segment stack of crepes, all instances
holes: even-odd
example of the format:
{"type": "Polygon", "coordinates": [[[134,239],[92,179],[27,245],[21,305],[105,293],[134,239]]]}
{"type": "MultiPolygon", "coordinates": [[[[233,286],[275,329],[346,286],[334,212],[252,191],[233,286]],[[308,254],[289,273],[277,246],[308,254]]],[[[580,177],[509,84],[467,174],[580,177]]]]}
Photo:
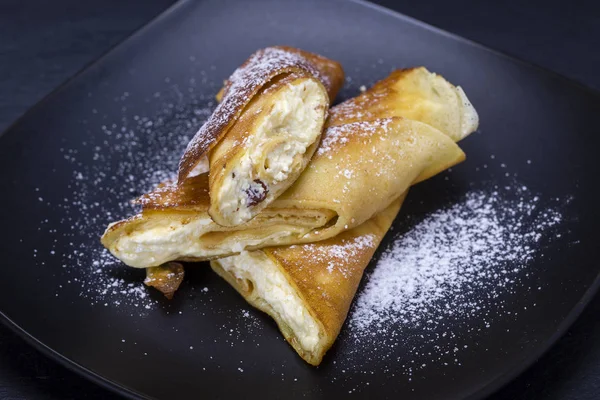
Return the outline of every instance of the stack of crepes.
{"type": "Polygon", "coordinates": [[[398,213],[410,186],[429,178],[466,159],[456,143],[477,129],[479,117],[462,90],[422,67],[397,71],[356,97],[328,109],[344,79],[340,64],[320,56],[288,47],[274,47],[257,51],[231,76],[217,97],[219,105],[191,142],[181,160],[177,182],[166,182],[136,200],[143,209],[138,215],[109,225],[101,241],[114,255],[129,266],[148,269],[146,283],[172,297],[183,277],[183,267],[174,261],[210,261],[212,269],[230,283],[249,303],[273,317],[287,340],[305,361],[317,366],[340,332],[366,266],[398,213]]]}

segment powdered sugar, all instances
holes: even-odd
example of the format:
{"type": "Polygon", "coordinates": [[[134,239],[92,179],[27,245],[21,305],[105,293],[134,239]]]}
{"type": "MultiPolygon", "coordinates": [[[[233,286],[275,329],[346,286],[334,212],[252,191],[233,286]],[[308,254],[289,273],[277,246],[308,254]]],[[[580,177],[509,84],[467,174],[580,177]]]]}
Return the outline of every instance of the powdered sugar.
{"type": "MultiPolygon", "coordinates": [[[[64,161],[70,165],[72,176],[65,193],[65,197],[59,203],[41,200],[45,206],[60,210],[63,216],[60,221],[42,221],[41,226],[57,223],[61,225],[62,244],[69,243],[51,250],[61,260],[66,283],[57,289],[57,297],[66,288],[80,286],[79,295],[90,300],[93,305],[110,307],[129,312],[143,312],[158,304],[157,296],[151,296],[143,284],[144,271],[126,268],[103,248],[98,239],[109,223],[136,213],[136,208],[130,201],[164,180],[174,179],[178,161],[189,140],[191,131],[211,113],[213,91],[207,91],[206,95],[194,93],[195,83],[191,82],[185,96],[176,84],[152,98],[160,98],[161,106],[158,112],[147,115],[132,115],[124,104],[121,114],[111,120],[104,116],[102,125],[89,126],[90,133],[78,149],[61,148],[64,161]]],[[[117,97],[114,102],[123,104],[130,95],[117,97]]],[[[42,192],[36,191],[34,196],[44,198],[42,192]]]]}
{"type": "Polygon", "coordinates": [[[344,144],[348,143],[350,137],[355,138],[363,138],[371,136],[380,130],[387,131],[389,123],[393,122],[391,118],[387,118],[370,121],[356,122],[327,128],[324,133],[322,141],[316,153],[317,156],[322,156],[324,155],[331,159],[330,153],[344,144]]]}
{"type": "Polygon", "coordinates": [[[367,234],[352,238],[351,240],[343,239],[339,245],[320,246],[318,242],[313,244],[303,245],[308,251],[316,253],[325,253],[330,257],[343,260],[356,255],[362,249],[373,246],[375,236],[371,234],[367,234]]]}
{"type": "Polygon", "coordinates": [[[375,358],[397,357],[409,375],[419,367],[414,364],[420,349],[437,341],[436,354],[430,353],[426,356],[432,362],[449,356],[459,364],[458,352],[465,349],[464,345],[447,348],[441,346],[441,336],[457,339],[451,327],[456,325],[456,319],[467,320],[470,326],[482,325],[487,329],[501,310],[502,298],[519,286],[519,281],[533,260],[542,256],[540,242],[558,238],[554,231],[562,219],[559,206],[545,203],[523,185],[515,184],[500,189],[471,191],[450,207],[433,212],[406,232],[396,236],[380,257],[374,269],[366,278],[364,289],[359,293],[349,317],[349,334],[353,341],[360,343],[350,356],[349,360],[359,357],[367,361],[372,354],[375,358]],[[412,343],[411,354],[393,355],[392,349],[412,343]],[[369,350],[373,337],[377,337],[377,350],[369,350]],[[416,337],[405,332],[420,332],[416,337]],[[488,309],[494,309],[495,315],[489,315],[488,309]],[[382,347],[391,350],[381,352],[382,347]]]}
{"type": "Polygon", "coordinates": [[[371,234],[366,234],[349,239],[340,240],[340,244],[323,246],[318,243],[306,245],[302,246],[306,249],[305,253],[310,254],[318,260],[324,258],[329,259],[327,270],[330,274],[335,270],[341,272],[343,276],[347,276],[347,272],[345,268],[346,261],[355,257],[360,254],[361,250],[367,248],[371,248],[374,246],[375,236],[371,234]]]}
{"type": "Polygon", "coordinates": [[[471,297],[471,287],[491,286],[489,294],[493,296],[495,291],[510,285],[516,273],[525,267],[532,259],[536,251],[535,246],[547,229],[561,221],[561,215],[555,210],[542,210],[532,221],[528,221],[537,208],[537,200],[531,199],[510,203],[504,203],[498,191],[490,193],[480,192],[470,192],[460,202],[445,210],[436,211],[393,243],[381,257],[364,290],[359,297],[352,318],[352,326],[360,330],[369,329],[389,321],[401,321],[405,323],[413,323],[421,318],[437,302],[443,300],[456,302],[455,306],[444,309],[449,313],[464,313],[465,300],[471,297]]]}

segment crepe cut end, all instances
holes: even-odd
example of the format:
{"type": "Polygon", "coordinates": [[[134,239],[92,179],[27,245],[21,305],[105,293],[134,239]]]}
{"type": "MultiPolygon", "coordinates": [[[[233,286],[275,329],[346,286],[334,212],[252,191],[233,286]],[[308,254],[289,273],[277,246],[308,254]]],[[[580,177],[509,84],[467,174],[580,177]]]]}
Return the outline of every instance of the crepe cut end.
{"type": "Polygon", "coordinates": [[[262,252],[244,252],[236,256],[216,260],[211,262],[212,269],[231,284],[250,304],[271,316],[276,322],[284,336],[289,343],[304,360],[313,365],[318,365],[321,361],[327,341],[326,334],[321,323],[313,316],[311,311],[283,271],[278,265],[262,252]]]}
{"type": "Polygon", "coordinates": [[[393,71],[388,77],[378,82],[363,93],[332,108],[328,122],[329,126],[341,125],[353,122],[373,120],[381,118],[400,117],[422,122],[434,127],[457,142],[477,130],[479,120],[476,111],[461,88],[453,85],[440,75],[430,72],[424,66],[393,71]]]}
{"type": "Polygon", "coordinates": [[[143,283],[149,287],[153,287],[163,293],[166,298],[170,300],[178,289],[184,278],[184,269],[181,263],[174,262],[170,262],[160,266],[148,268],[146,270],[146,277],[143,283]]]}
{"type": "Polygon", "coordinates": [[[461,131],[462,135],[457,139],[460,140],[466,137],[477,130],[479,125],[479,116],[476,110],[470,101],[461,87],[457,85],[456,89],[461,103],[461,131]]]}
{"type": "Polygon", "coordinates": [[[229,133],[227,139],[216,145],[211,154],[211,181],[210,186],[211,206],[209,212],[215,222],[224,226],[236,226],[248,221],[271,203],[292,184],[308,164],[319,141],[325,120],[328,98],[323,86],[314,79],[302,77],[292,74],[266,89],[257,100],[252,102],[229,133]]]}
{"type": "Polygon", "coordinates": [[[238,118],[246,106],[265,84],[278,76],[288,73],[295,73],[316,78],[326,87],[333,87],[332,81],[338,82],[343,76],[342,68],[336,69],[330,64],[324,62],[325,58],[296,49],[284,47],[269,47],[256,52],[239,68],[229,78],[225,87],[219,95],[221,101],[213,113],[192,139],[186,149],[179,164],[178,181],[180,183],[187,178],[206,153],[219,142],[238,118]]]}
{"type": "Polygon", "coordinates": [[[239,227],[224,227],[214,223],[204,208],[192,206],[169,209],[149,209],[136,216],[112,225],[103,236],[102,243],[112,254],[128,266],[136,268],[149,268],[171,261],[203,261],[239,253],[245,249],[252,249],[283,244],[292,241],[299,241],[309,231],[325,224],[331,219],[333,212],[329,210],[305,210],[301,212],[294,209],[267,209],[251,222],[239,227]]]}

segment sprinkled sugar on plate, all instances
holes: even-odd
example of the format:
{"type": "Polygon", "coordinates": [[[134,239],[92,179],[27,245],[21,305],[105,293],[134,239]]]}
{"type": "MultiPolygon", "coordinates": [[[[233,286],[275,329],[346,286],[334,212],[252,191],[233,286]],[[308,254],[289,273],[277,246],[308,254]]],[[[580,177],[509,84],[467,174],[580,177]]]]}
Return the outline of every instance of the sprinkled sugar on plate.
{"type": "MultiPolygon", "coordinates": [[[[530,287],[526,282],[535,271],[530,268],[533,261],[544,257],[544,250],[539,245],[548,246],[562,237],[560,227],[563,217],[561,213],[565,201],[554,200],[548,203],[529,191],[526,187],[514,182],[501,188],[490,184],[490,189],[469,191],[443,209],[433,211],[417,221],[408,220],[400,233],[391,233],[392,239],[383,249],[370,272],[349,316],[348,333],[354,346],[348,359],[340,362],[347,369],[360,368],[372,363],[391,362],[401,366],[405,376],[411,381],[415,372],[429,366],[446,366],[450,363],[460,364],[461,355],[470,346],[477,346],[477,342],[468,335],[457,335],[456,326],[461,324],[482,332],[492,326],[497,319],[520,313],[512,308],[505,308],[506,298],[518,291],[543,291],[543,286],[530,287]],[[412,351],[408,354],[398,354],[392,350],[398,346],[408,346],[412,351]],[[430,345],[435,350],[424,352],[430,345]],[[446,338],[453,340],[443,346],[446,338]],[[390,350],[381,354],[382,347],[390,350]]],[[[533,308],[538,305],[532,302],[529,307],[533,308]]]]}
{"type": "MultiPolygon", "coordinates": [[[[91,163],[82,163],[75,148],[61,147],[64,158],[73,167],[72,178],[68,187],[72,192],[59,203],[41,201],[46,207],[64,210],[64,216],[59,222],[72,232],[63,235],[69,237],[70,249],[66,252],[55,254],[62,260],[66,274],[85,272],[85,278],[76,277],[66,282],[81,285],[81,297],[99,305],[108,306],[112,304],[118,310],[124,310],[123,305],[128,304],[143,311],[153,308],[158,302],[149,296],[148,290],[142,282],[124,278],[121,263],[99,244],[98,239],[104,227],[115,219],[132,213],[135,207],[130,201],[163,181],[175,179],[179,159],[193,134],[214,109],[213,96],[194,92],[195,78],[191,78],[184,96],[178,85],[170,86],[162,92],[156,92],[152,95],[163,104],[155,115],[131,115],[125,110],[120,118],[89,128],[101,131],[99,140],[85,142],[84,146],[93,152],[91,163]],[[100,192],[106,193],[107,197],[102,203],[93,199],[100,192]],[[95,243],[91,248],[86,244],[78,243],[83,236],[95,243]]],[[[126,104],[129,92],[124,92],[122,96],[114,99],[115,103],[126,104]]],[[[196,71],[201,76],[205,75],[205,71],[196,71]]],[[[38,188],[35,192],[42,194],[38,188]]]]}
{"type": "Polygon", "coordinates": [[[395,322],[412,325],[421,322],[436,325],[440,316],[464,315],[477,310],[477,296],[483,291],[485,300],[499,297],[502,291],[510,290],[520,275],[540,252],[535,246],[545,236],[551,235],[553,227],[561,222],[562,217],[558,209],[539,206],[540,199],[517,186],[519,197],[517,201],[506,200],[498,190],[469,192],[457,202],[444,209],[433,212],[407,231],[395,237],[393,244],[384,250],[373,271],[367,278],[365,288],[356,301],[356,306],[351,316],[351,326],[362,332],[373,335],[386,331],[385,326],[395,322]]]}

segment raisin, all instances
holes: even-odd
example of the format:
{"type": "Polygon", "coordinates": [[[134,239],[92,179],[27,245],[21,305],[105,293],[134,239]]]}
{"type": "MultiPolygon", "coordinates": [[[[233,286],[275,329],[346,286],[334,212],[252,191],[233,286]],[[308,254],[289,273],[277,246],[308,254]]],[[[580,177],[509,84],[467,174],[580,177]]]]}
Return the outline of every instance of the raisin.
{"type": "Polygon", "coordinates": [[[253,183],[245,192],[247,196],[248,200],[247,205],[251,207],[265,200],[266,196],[267,198],[268,190],[266,184],[257,178],[253,183]]]}

